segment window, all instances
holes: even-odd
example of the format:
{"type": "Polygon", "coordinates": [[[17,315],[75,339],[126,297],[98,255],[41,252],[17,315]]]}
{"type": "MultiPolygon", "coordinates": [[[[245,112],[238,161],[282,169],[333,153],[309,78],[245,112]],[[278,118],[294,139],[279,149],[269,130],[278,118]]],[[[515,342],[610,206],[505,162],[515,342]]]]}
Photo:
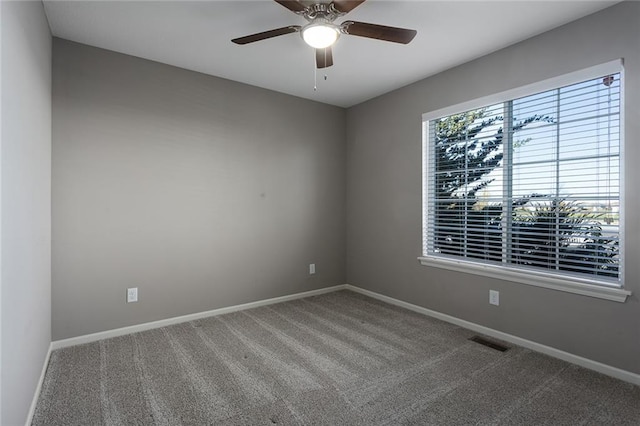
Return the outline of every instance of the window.
{"type": "Polygon", "coordinates": [[[544,283],[598,292],[594,287],[616,290],[622,288],[621,131],[621,73],[608,72],[568,85],[556,86],[499,102],[489,102],[443,115],[430,114],[424,122],[425,132],[424,161],[423,264],[463,266],[467,271],[491,275],[502,272],[529,284],[544,283]]]}

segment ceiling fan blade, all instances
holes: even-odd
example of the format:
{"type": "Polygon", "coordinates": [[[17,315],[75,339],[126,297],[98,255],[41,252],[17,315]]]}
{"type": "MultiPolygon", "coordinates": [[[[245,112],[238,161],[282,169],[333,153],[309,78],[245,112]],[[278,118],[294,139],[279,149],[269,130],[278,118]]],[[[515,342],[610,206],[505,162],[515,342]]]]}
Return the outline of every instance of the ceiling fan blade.
{"type": "Polygon", "coordinates": [[[275,37],[300,31],[301,27],[299,26],[289,26],[280,28],[262,32],[230,40],[234,43],[241,45],[263,40],[275,37]]]}
{"type": "Polygon", "coordinates": [[[407,44],[413,40],[417,33],[416,30],[385,26],[381,25],[351,21],[346,21],[341,24],[341,30],[346,34],[369,38],[398,43],[407,44]]]}
{"type": "Polygon", "coordinates": [[[347,13],[354,9],[366,0],[334,0],[332,3],[333,7],[338,11],[342,13],[347,13]]]}
{"type": "Polygon", "coordinates": [[[316,49],[316,64],[318,69],[329,67],[333,65],[332,50],[330,46],[329,47],[316,49]]]}
{"type": "Polygon", "coordinates": [[[307,8],[297,0],[274,0],[278,3],[288,9],[296,13],[301,12],[302,12],[307,8]]]}

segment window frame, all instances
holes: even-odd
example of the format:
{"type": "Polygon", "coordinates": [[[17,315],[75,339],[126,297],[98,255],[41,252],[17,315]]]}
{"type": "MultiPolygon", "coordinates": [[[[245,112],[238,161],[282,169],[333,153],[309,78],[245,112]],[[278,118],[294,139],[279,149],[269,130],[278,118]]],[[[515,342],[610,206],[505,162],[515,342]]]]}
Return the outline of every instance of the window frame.
{"type": "Polygon", "coordinates": [[[625,243],[624,225],[625,213],[624,202],[625,196],[624,181],[624,70],[622,58],[605,63],[524,86],[472,100],[423,114],[422,119],[422,255],[418,259],[422,265],[510,281],[535,286],[619,302],[625,302],[631,292],[624,289],[624,249],[625,243]],[[429,164],[429,125],[430,121],[465,111],[505,102],[614,73],[620,73],[620,231],[619,235],[621,260],[619,270],[619,284],[601,282],[594,284],[592,279],[521,268],[508,264],[488,264],[464,259],[428,255],[428,220],[427,213],[430,200],[428,196],[433,164],[429,164]]]}

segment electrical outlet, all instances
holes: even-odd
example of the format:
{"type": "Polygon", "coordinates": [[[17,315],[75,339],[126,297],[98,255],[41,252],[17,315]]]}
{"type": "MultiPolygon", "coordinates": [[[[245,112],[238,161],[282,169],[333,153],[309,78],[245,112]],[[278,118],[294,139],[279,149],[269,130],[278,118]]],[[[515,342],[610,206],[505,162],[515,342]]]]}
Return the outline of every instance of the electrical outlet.
{"type": "Polygon", "coordinates": [[[489,293],[489,302],[490,304],[498,306],[499,304],[499,292],[494,290],[490,290],[489,293]]]}
{"type": "Polygon", "coordinates": [[[314,275],[316,272],[315,264],[311,263],[313,264],[309,264],[309,275],[314,275]]]}
{"type": "Polygon", "coordinates": [[[127,291],[127,303],[137,302],[138,300],[138,288],[128,288],[127,291]]]}

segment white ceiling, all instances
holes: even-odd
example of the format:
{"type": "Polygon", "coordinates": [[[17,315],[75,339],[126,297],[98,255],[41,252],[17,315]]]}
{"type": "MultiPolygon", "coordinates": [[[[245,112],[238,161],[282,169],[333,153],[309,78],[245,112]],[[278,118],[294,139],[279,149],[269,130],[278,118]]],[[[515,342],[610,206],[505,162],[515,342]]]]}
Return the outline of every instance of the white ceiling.
{"type": "Polygon", "coordinates": [[[346,19],[414,29],[419,32],[409,46],[343,35],[333,48],[334,66],[317,72],[317,91],[314,91],[315,52],[295,33],[242,46],[229,42],[233,38],[289,25],[304,25],[307,21],[273,1],[74,1],[44,0],[45,9],[53,35],[62,38],[249,84],[342,107],[348,107],[525,39],[617,3],[611,0],[520,1],[389,1],[369,0],[335,22],[340,23],[346,19]]]}

